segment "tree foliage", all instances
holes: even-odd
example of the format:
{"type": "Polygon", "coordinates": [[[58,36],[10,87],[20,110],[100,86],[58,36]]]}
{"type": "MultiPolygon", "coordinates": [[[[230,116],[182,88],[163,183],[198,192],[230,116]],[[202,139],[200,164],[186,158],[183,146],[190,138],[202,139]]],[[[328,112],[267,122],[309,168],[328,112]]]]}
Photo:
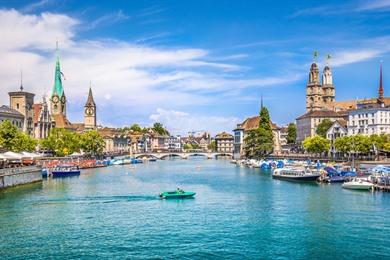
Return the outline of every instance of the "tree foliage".
{"type": "Polygon", "coordinates": [[[105,142],[102,136],[95,130],[90,130],[92,131],[88,131],[81,134],[81,138],[80,147],[81,148],[83,152],[93,155],[99,155],[103,153],[103,150],[105,146],[105,142]]]}
{"type": "Polygon", "coordinates": [[[26,134],[18,130],[19,129],[10,122],[11,121],[6,120],[0,124],[0,146],[5,149],[11,151],[15,152],[28,151],[30,152],[35,150],[37,143],[37,141],[26,134]]]}
{"type": "Polygon", "coordinates": [[[136,124],[134,124],[130,126],[129,130],[131,130],[135,132],[140,133],[142,132],[142,127],[141,129],[140,125],[136,124]]]}
{"type": "Polygon", "coordinates": [[[163,126],[163,124],[157,122],[155,123],[154,124],[152,130],[160,135],[169,136],[170,134],[168,130],[163,126]]]}
{"type": "Polygon", "coordinates": [[[329,151],[330,147],[330,141],[325,138],[321,136],[317,135],[318,136],[310,137],[306,138],[303,142],[303,145],[307,152],[312,153],[318,153],[318,154],[329,151]]]}
{"type": "Polygon", "coordinates": [[[297,133],[297,129],[295,124],[294,123],[290,123],[288,126],[287,131],[288,135],[287,133],[287,143],[290,144],[294,144],[296,141],[297,133]]]}
{"type": "Polygon", "coordinates": [[[88,154],[94,155],[98,155],[102,153],[104,148],[105,144],[104,140],[99,133],[95,130],[88,131],[80,134],[75,132],[64,129],[56,128],[51,130],[48,138],[41,140],[41,148],[49,150],[54,152],[56,156],[64,156],[69,155],[73,153],[82,151],[88,154]]]}
{"type": "Polygon", "coordinates": [[[334,143],[335,149],[340,152],[347,153],[363,154],[367,154],[375,148],[378,149],[384,149],[390,137],[386,135],[373,135],[369,136],[359,135],[354,135],[352,136],[348,136],[337,138],[334,143]]]}
{"type": "Polygon", "coordinates": [[[316,132],[316,134],[322,137],[326,138],[326,134],[329,129],[332,125],[333,123],[332,121],[328,119],[323,119],[317,127],[316,132]]]}
{"type": "Polygon", "coordinates": [[[216,151],[216,141],[214,140],[212,140],[208,146],[208,149],[214,152],[216,151]]]}
{"type": "Polygon", "coordinates": [[[41,148],[49,150],[54,152],[56,156],[65,156],[71,154],[75,152],[80,152],[80,144],[81,140],[79,135],[76,133],[65,129],[59,128],[55,128],[50,131],[48,138],[41,140],[41,148]]]}
{"type": "Polygon", "coordinates": [[[271,123],[270,118],[268,111],[266,107],[262,107],[260,113],[259,124],[258,128],[248,131],[244,141],[245,142],[244,151],[246,157],[263,157],[269,154],[273,151],[273,135],[271,123]]]}

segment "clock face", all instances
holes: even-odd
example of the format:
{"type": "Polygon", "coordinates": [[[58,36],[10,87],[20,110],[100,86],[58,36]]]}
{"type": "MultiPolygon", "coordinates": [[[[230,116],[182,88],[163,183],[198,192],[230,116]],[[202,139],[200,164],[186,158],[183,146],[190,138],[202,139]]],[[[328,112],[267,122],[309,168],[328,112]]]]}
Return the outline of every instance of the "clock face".
{"type": "Polygon", "coordinates": [[[66,100],[65,96],[62,96],[61,101],[63,104],[67,101],[66,100]]]}
{"type": "Polygon", "coordinates": [[[94,111],[92,107],[87,107],[85,110],[85,114],[91,116],[94,114],[94,111]]]}
{"type": "Polygon", "coordinates": [[[54,103],[58,103],[59,99],[58,96],[54,96],[52,99],[52,100],[54,103]]]}

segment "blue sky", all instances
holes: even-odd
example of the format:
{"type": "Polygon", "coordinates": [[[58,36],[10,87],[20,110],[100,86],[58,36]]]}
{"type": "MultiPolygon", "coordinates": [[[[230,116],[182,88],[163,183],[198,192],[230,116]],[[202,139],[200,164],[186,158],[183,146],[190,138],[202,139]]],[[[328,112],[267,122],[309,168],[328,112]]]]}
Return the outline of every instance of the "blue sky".
{"type": "MultiPolygon", "coordinates": [[[[56,1],[51,0],[33,1],[0,1],[0,27],[6,40],[0,43],[0,52],[4,58],[0,63],[0,81],[3,89],[8,91],[18,87],[20,69],[24,71],[25,88],[36,93],[38,99],[45,93],[49,92],[53,84],[55,40],[60,41],[62,69],[67,79],[64,83],[69,102],[69,117],[72,122],[82,121],[82,107],[85,101],[90,79],[98,108],[98,119],[101,124],[111,126],[120,126],[138,123],[145,126],[161,120],[172,132],[184,134],[191,130],[208,130],[213,133],[234,128],[235,124],[250,116],[258,113],[261,93],[273,119],[277,124],[287,124],[305,111],[305,88],[308,70],[314,49],[320,52],[319,63],[323,64],[325,55],[330,53],[337,100],[341,100],[376,96],[379,78],[379,63],[383,60],[385,93],[388,88],[387,79],[390,72],[390,0],[354,1],[224,1],[56,1]]],[[[5,93],[1,98],[1,103],[8,103],[5,93]]]]}

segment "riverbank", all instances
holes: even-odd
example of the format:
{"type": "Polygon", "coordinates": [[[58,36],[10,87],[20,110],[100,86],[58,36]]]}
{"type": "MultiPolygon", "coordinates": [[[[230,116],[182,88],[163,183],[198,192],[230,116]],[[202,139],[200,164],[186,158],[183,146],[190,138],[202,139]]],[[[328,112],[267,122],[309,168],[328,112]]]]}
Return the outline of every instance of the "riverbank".
{"type": "Polygon", "coordinates": [[[42,181],[42,178],[41,167],[37,166],[24,166],[20,167],[0,169],[0,189],[4,189],[10,187],[42,181]]]}

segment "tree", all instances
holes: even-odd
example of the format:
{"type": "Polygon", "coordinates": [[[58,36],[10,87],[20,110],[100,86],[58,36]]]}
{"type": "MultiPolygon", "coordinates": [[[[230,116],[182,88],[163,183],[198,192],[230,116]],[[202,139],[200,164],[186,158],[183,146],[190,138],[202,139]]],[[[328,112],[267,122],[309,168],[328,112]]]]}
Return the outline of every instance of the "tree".
{"type": "Polygon", "coordinates": [[[273,150],[274,143],[273,142],[273,134],[272,129],[271,122],[268,110],[266,107],[262,107],[260,112],[260,116],[258,132],[258,137],[256,150],[256,154],[261,157],[262,156],[266,155],[272,152],[273,150]]]}
{"type": "Polygon", "coordinates": [[[316,130],[316,134],[322,137],[326,138],[326,134],[329,129],[333,124],[333,122],[332,121],[328,119],[323,119],[319,125],[318,125],[316,130]]]}
{"type": "Polygon", "coordinates": [[[137,124],[132,124],[134,125],[131,125],[129,129],[133,131],[138,133],[142,132],[142,128],[137,124]]]}
{"type": "Polygon", "coordinates": [[[105,146],[105,142],[102,136],[95,130],[91,130],[91,131],[84,132],[81,136],[80,148],[86,153],[93,155],[101,155],[105,146]]]}
{"type": "Polygon", "coordinates": [[[321,153],[329,151],[330,147],[330,141],[323,137],[316,135],[318,136],[310,137],[306,138],[303,142],[303,145],[306,150],[310,153],[316,153],[321,154],[321,153]]]}
{"type": "Polygon", "coordinates": [[[385,135],[385,134],[380,135],[374,134],[369,137],[369,140],[373,147],[374,145],[376,149],[383,149],[384,145],[388,142],[390,141],[389,135],[385,135]]]}
{"type": "Polygon", "coordinates": [[[55,128],[51,130],[48,138],[41,140],[41,147],[49,150],[54,152],[56,156],[63,156],[71,154],[75,152],[80,152],[80,138],[79,134],[70,131],[65,129],[55,128]]]}
{"type": "Polygon", "coordinates": [[[216,141],[214,140],[212,140],[208,146],[208,149],[214,152],[215,150],[216,152],[216,141]]]}
{"type": "Polygon", "coordinates": [[[244,140],[245,145],[244,148],[243,146],[244,150],[245,157],[252,158],[256,156],[256,149],[258,138],[258,129],[254,129],[247,132],[247,134],[244,140]]]}
{"type": "Polygon", "coordinates": [[[297,129],[295,124],[294,123],[290,123],[288,126],[287,131],[288,135],[287,136],[287,143],[290,144],[295,144],[297,135],[297,129]]]}
{"type": "Polygon", "coordinates": [[[349,137],[345,136],[346,137],[340,137],[336,139],[335,138],[334,145],[335,149],[340,152],[345,153],[350,153],[352,149],[351,147],[351,143],[350,142],[349,137]]]}
{"type": "Polygon", "coordinates": [[[273,151],[273,135],[271,123],[268,111],[265,107],[262,107],[260,112],[259,119],[259,125],[257,129],[253,129],[247,132],[244,142],[245,142],[244,151],[246,157],[263,157],[267,155],[273,151]]]}
{"type": "Polygon", "coordinates": [[[389,141],[385,143],[383,147],[383,150],[390,152],[390,141],[389,141]]]}
{"type": "Polygon", "coordinates": [[[161,123],[155,122],[157,123],[154,123],[152,130],[161,135],[165,135],[169,136],[170,135],[167,129],[165,129],[163,125],[161,123]]]}
{"type": "Polygon", "coordinates": [[[10,122],[11,121],[5,120],[0,125],[0,146],[5,149],[11,151],[15,152],[26,151],[34,151],[37,144],[37,141],[29,136],[18,130],[19,129],[10,122]]]}

